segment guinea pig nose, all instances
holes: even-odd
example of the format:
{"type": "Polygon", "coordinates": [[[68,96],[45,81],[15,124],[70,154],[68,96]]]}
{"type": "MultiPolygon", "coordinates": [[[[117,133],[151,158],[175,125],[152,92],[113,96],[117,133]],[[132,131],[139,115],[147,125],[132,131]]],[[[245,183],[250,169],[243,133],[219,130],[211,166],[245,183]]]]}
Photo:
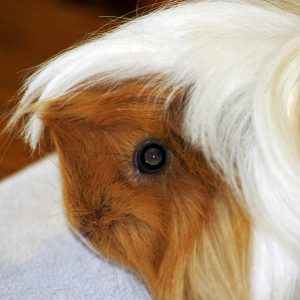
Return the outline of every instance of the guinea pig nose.
{"type": "Polygon", "coordinates": [[[93,233],[92,232],[85,229],[80,229],[79,232],[82,237],[86,239],[91,239],[93,237],[93,233]]]}

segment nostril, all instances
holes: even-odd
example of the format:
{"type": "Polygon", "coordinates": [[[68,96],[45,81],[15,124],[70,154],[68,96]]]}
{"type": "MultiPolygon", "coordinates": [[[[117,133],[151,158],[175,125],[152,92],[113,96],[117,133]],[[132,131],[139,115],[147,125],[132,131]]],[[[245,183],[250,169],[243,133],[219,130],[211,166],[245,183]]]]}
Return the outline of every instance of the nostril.
{"type": "Polygon", "coordinates": [[[91,239],[93,237],[93,233],[92,232],[85,229],[80,229],[79,232],[82,237],[86,239],[91,239]]]}

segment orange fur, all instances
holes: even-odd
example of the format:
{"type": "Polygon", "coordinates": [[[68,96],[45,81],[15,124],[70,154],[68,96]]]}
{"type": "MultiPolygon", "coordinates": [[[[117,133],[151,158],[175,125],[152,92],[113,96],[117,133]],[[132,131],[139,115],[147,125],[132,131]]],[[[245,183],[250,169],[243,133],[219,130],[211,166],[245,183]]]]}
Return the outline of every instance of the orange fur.
{"type": "Polygon", "coordinates": [[[210,168],[199,150],[193,148],[184,140],[181,127],[184,102],[184,93],[178,92],[175,102],[164,113],[164,104],[169,90],[159,94],[155,83],[146,85],[132,80],[112,89],[94,88],[79,94],[70,94],[62,98],[40,104],[34,108],[40,114],[51,134],[60,159],[64,185],[64,194],[66,213],[70,224],[90,246],[107,258],[123,265],[133,271],[145,282],[156,299],[202,299],[206,300],[227,299],[249,299],[249,274],[250,222],[244,210],[239,205],[227,186],[210,168]],[[133,160],[135,150],[140,143],[149,137],[153,137],[162,141],[169,147],[172,153],[169,166],[160,175],[144,175],[137,172],[133,160]]]}

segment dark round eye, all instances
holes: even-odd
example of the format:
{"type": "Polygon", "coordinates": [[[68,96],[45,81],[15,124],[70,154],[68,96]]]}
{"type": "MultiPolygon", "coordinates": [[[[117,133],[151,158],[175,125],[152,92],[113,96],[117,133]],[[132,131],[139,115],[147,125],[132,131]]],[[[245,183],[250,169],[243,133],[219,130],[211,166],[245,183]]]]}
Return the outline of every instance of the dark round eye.
{"type": "Polygon", "coordinates": [[[135,156],[135,162],[136,166],[141,173],[152,174],[158,173],[162,171],[169,161],[169,152],[166,146],[162,143],[158,141],[154,140],[146,140],[138,147],[135,156]]]}

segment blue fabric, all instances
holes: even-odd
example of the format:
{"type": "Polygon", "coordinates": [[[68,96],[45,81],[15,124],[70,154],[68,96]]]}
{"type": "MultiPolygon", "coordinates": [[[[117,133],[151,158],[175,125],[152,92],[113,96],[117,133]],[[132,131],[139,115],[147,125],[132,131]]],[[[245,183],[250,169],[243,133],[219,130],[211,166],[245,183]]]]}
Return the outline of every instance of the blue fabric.
{"type": "Polygon", "coordinates": [[[148,300],[152,299],[145,287],[134,275],[94,254],[73,235],[66,225],[61,202],[61,188],[56,158],[52,156],[47,158],[18,174],[6,180],[0,184],[0,209],[1,213],[0,226],[0,299],[10,300],[26,299],[43,300],[47,299],[64,300],[97,299],[148,300]]]}

